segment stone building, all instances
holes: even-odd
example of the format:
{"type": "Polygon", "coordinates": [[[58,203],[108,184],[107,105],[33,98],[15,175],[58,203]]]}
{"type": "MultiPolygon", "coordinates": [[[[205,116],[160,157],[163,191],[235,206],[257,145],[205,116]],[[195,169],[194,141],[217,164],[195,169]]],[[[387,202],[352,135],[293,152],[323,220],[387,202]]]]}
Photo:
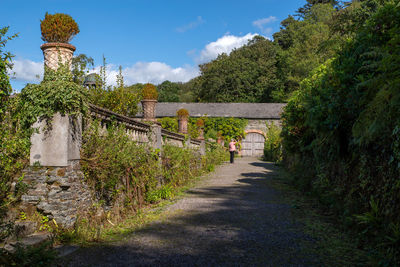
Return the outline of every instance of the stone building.
{"type": "MultiPolygon", "coordinates": [[[[259,156],[263,154],[263,152],[266,130],[267,132],[266,122],[280,124],[281,113],[283,108],[286,104],[278,103],[183,103],[165,102],[163,103],[157,103],[155,114],[156,118],[169,117],[175,117],[177,110],[184,108],[189,111],[190,117],[201,117],[205,116],[212,117],[226,117],[243,118],[248,120],[248,124],[245,130],[247,134],[245,139],[242,142],[242,156],[259,156]]],[[[143,115],[139,113],[136,117],[140,117],[143,115]]]]}

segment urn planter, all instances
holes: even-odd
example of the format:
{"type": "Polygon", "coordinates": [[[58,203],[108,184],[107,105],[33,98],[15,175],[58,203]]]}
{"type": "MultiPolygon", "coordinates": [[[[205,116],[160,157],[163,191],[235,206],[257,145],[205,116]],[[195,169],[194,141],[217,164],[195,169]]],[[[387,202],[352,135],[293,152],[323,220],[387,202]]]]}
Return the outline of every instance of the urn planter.
{"type": "Polygon", "coordinates": [[[144,99],[140,102],[142,103],[143,113],[143,119],[149,121],[155,121],[155,110],[157,102],[157,100],[149,99],[144,99]]]}
{"type": "Polygon", "coordinates": [[[40,48],[43,52],[44,58],[44,62],[45,66],[53,70],[57,70],[59,66],[59,60],[61,64],[66,64],[70,67],[71,65],[73,54],[76,49],[73,45],[66,43],[43,43],[40,48]]]}
{"type": "Polygon", "coordinates": [[[187,134],[188,132],[188,116],[181,116],[179,117],[178,118],[178,132],[182,134],[187,134]]]}

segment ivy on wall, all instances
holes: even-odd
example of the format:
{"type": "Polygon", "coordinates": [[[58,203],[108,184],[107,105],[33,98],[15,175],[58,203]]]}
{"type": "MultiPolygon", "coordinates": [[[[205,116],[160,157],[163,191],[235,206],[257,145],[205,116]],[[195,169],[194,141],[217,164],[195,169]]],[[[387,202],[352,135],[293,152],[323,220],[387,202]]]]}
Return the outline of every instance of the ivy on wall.
{"type": "MultiPolygon", "coordinates": [[[[211,138],[215,140],[221,135],[225,140],[229,140],[233,138],[237,140],[243,139],[245,136],[245,128],[248,122],[246,119],[236,118],[213,118],[209,117],[195,118],[190,117],[189,119],[188,132],[191,137],[196,138],[199,136],[198,125],[198,121],[201,120],[204,122],[204,135],[206,139],[211,138]]],[[[160,118],[157,120],[161,123],[162,127],[170,131],[177,132],[178,130],[178,118],[164,117],[166,118],[160,118]]]]}

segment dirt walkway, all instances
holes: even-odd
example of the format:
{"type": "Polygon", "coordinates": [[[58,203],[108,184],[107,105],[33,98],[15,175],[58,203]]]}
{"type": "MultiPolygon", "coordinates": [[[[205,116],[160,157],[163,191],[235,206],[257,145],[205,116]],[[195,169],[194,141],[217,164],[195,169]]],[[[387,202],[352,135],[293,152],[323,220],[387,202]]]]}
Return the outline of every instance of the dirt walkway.
{"type": "Polygon", "coordinates": [[[226,164],[220,168],[200,185],[189,191],[187,196],[168,207],[166,219],[154,223],[134,233],[130,239],[111,245],[81,249],[68,256],[69,266],[317,266],[321,264],[314,255],[304,255],[299,246],[300,240],[311,238],[301,232],[301,226],[295,223],[291,214],[291,209],[289,205],[282,202],[280,194],[269,185],[269,181],[276,174],[276,167],[272,164],[249,158],[237,159],[234,165],[226,164]]]}

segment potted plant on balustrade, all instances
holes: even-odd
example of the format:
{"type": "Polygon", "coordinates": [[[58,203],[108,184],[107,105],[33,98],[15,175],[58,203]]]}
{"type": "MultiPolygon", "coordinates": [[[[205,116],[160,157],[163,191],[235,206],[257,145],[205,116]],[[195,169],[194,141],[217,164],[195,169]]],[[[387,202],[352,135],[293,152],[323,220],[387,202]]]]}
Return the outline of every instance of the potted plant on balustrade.
{"type": "Polygon", "coordinates": [[[183,134],[187,134],[188,132],[188,122],[189,114],[188,110],[181,108],[183,109],[181,109],[177,111],[178,123],[178,132],[183,134]]]}
{"type": "Polygon", "coordinates": [[[44,55],[45,67],[55,70],[59,67],[59,60],[63,64],[67,64],[70,66],[72,59],[73,54],[76,49],[73,45],[69,44],[69,43],[75,35],[79,33],[79,29],[78,25],[71,16],[62,13],[50,14],[46,12],[44,20],[41,20],[40,28],[41,27],[42,40],[47,42],[40,46],[44,55]]]}
{"type": "Polygon", "coordinates": [[[141,101],[143,109],[143,119],[149,121],[155,121],[155,109],[157,101],[158,95],[158,93],[156,87],[152,84],[148,83],[146,84],[145,84],[142,90],[142,101],[141,101]]]}
{"type": "Polygon", "coordinates": [[[199,135],[198,139],[200,140],[204,140],[204,120],[202,119],[198,119],[196,123],[199,133],[199,135]]]}

